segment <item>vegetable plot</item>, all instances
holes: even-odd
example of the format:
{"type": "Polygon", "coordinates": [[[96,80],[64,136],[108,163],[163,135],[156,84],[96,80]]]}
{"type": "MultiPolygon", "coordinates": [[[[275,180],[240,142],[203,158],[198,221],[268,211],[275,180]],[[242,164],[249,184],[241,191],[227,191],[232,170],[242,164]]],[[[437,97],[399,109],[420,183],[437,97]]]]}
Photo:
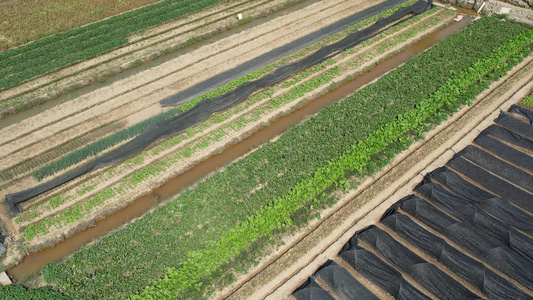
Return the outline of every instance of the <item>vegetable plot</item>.
{"type": "Polygon", "coordinates": [[[272,231],[292,224],[291,214],[344,176],[355,173],[371,163],[376,155],[391,145],[397,144],[406,145],[412,134],[426,128],[428,120],[434,120],[463,103],[468,103],[479,91],[478,84],[486,80],[486,74],[503,65],[507,68],[519,62],[521,57],[530,53],[533,40],[533,31],[491,18],[485,18],[447,39],[339,103],[328,107],[312,118],[287,132],[274,142],[269,143],[181,194],[171,202],[59,264],[49,264],[42,270],[46,281],[54,283],[69,296],[122,297],[135,291],[158,276],[163,276],[134,298],[172,298],[193,296],[215,277],[219,267],[229,262],[259,238],[270,235],[272,231]]]}

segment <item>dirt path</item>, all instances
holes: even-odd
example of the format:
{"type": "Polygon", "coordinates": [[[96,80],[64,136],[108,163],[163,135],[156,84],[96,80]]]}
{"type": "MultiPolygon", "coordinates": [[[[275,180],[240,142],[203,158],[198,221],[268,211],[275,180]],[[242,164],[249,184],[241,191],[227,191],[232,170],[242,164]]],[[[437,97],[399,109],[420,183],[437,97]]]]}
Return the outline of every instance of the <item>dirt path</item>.
{"type": "Polygon", "coordinates": [[[368,179],[356,190],[350,192],[333,207],[323,212],[320,220],[311,222],[308,227],[293,235],[286,238],[285,245],[240,279],[230,288],[215,296],[215,298],[246,299],[287,299],[295,288],[302,284],[313,272],[329,258],[336,256],[339,250],[356,231],[376,222],[387,208],[392,204],[411,192],[415,185],[419,183],[424,174],[443,164],[454,155],[452,150],[457,151],[473,141],[477,134],[492,123],[493,119],[499,114],[500,108],[505,110],[533,90],[533,56],[529,56],[526,60],[512,70],[508,75],[491,85],[490,89],[478,96],[473,105],[462,109],[451,118],[427,134],[424,140],[416,143],[396,157],[387,167],[378,174],[368,179]]]}

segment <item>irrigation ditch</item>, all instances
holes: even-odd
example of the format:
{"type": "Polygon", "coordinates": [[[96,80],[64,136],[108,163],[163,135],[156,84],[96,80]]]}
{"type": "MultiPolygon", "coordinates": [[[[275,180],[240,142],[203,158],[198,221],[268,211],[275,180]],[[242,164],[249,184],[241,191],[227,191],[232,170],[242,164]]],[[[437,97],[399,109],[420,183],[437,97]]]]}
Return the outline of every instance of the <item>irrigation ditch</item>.
{"type": "Polygon", "coordinates": [[[470,19],[466,18],[461,21],[453,24],[439,31],[433,33],[423,40],[408,47],[404,51],[377,65],[370,71],[341,86],[335,90],[309,102],[304,106],[296,110],[289,115],[281,117],[267,127],[262,128],[237,144],[225,148],[223,152],[200,163],[181,175],[168,181],[164,185],[137,199],[124,209],[116,212],[104,219],[97,221],[94,226],[67,239],[53,247],[35,253],[31,253],[19,264],[8,271],[9,275],[19,280],[38,270],[46,263],[50,261],[58,260],[82,245],[89,242],[124,223],[137,217],[146,211],[152,209],[155,204],[162,202],[168,197],[177,193],[183,187],[206,175],[229,162],[234,160],[282,133],[289,127],[302,121],[331,103],[338,101],[353,91],[370,82],[405,62],[409,58],[424,50],[445,37],[463,28],[469,24],[470,19]]]}

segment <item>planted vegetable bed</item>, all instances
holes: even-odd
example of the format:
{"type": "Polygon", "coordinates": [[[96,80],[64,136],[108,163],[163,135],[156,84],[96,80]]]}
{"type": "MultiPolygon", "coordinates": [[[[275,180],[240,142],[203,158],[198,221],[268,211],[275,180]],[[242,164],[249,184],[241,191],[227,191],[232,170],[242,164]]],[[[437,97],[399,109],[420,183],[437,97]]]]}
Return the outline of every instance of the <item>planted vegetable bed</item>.
{"type": "Polygon", "coordinates": [[[49,264],[43,270],[45,280],[56,284],[58,289],[71,297],[122,297],[139,292],[140,287],[153,284],[141,292],[141,297],[161,297],[192,296],[202,292],[202,283],[208,283],[219,271],[219,267],[237,256],[259,238],[269,236],[274,229],[290,226],[292,222],[291,215],[303,205],[307,205],[325,189],[344,177],[362,170],[382,151],[395,144],[405,147],[409,144],[411,134],[427,128],[427,122],[445,114],[462,102],[467,103],[479,91],[478,84],[492,70],[493,79],[501,75],[493,70],[505,70],[531,52],[533,31],[491,18],[483,18],[465,30],[454,35],[341,102],[327,108],[309,120],[287,132],[277,140],[266,145],[182,193],[171,202],[59,264],[49,264]]]}

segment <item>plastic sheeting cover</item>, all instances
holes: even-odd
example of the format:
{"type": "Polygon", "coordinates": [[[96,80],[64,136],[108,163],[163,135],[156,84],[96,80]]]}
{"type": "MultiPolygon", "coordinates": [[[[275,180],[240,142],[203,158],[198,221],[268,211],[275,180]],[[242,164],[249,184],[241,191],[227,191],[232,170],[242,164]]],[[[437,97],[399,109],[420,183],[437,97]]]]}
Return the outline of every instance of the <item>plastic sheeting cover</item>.
{"type": "Polygon", "coordinates": [[[497,138],[511,144],[533,151],[533,140],[519,134],[511,131],[501,126],[493,124],[483,131],[479,136],[485,135],[489,135],[493,137],[497,138]]]}
{"type": "Polygon", "coordinates": [[[454,157],[445,165],[465,175],[478,183],[483,187],[493,193],[506,199],[516,205],[517,205],[531,213],[533,213],[533,194],[530,193],[502,179],[461,157],[454,157]]]}
{"type": "Polygon", "coordinates": [[[476,257],[492,266],[530,289],[533,289],[533,264],[515,252],[490,237],[479,232],[447,215],[427,202],[413,195],[404,198],[391,207],[390,210],[394,210],[400,208],[421,222],[454,242],[471,253],[476,257]]]}
{"type": "Polygon", "coordinates": [[[510,113],[514,113],[519,114],[526,118],[528,121],[529,119],[529,124],[532,124],[533,122],[533,111],[530,110],[524,107],[519,106],[515,104],[514,104],[510,107],[509,111],[510,113]]]}
{"type": "Polygon", "coordinates": [[[117,149],[92,161],[88,164],[76,170],[37,186],[20,192],[6,195],[5,200],[10,213],[16,215],[22,211],[21,203],[61,185],[89,172],[124,160],[160,140],[177,134],[196,124],[205,120],[214,113],[225,110],[243,101],[256,90],[261,89],[278,82],[299,71],[324,61],[343,50],[353,47],[382,30],[388,25],[409,14],[419,14],[432,7],[432,1],[420,0],[412,6],[401,8],[391,15],[380,19],[372,25],[360,31],[354,31],[343,39],[333,44],[325,46],[309,56],[299,61],[281,66],[272,72],[257,80],[245,83],[233,90],[220,96],[203,100],[192,108],[174,117],[155,124],[129,142],[117,149]]]}
{"type": "MultiPolygon", "coordinates": [[[[504,161],[477,147],[470,145],[455,155],[458,157],[463,157],[476,164],[484,169],[497,175],[517,185],[530,192],[533,192],[533,175],[530,174],[504,161]]],[[[531,157],[528,160],[533,161],[531,157]]]]}
{"type": "Polygon", "coordinates": [[[424,183],[414,190],[435,205],[460,221],[499,241],[503,245],[505,245],[525,258],[533,262],[533,240],[524,234],[507,224],[483,211],[480,207],[473,202],[454,195],[448,192],[443,188],[433,183],[424,183]]]}
{"type": "Polygon", "coordinates": [[[382,289],[394,298],[400,300],[424,300],[430,298],[412,285],[404,278],[402,274],[387,264],[371,252],[359,246],[357,238],[352,237],[343,247],[339,253],[339,256],[358,272],[366,278],[382,289]]]}
{"type": "Polygon", "coordinates": [[[443,239],[438,237],[415,222],[407,216],[401,213],[396,209],[391,209],[385,213],[381,220],[381,222],[407,241],[435,259],[472,285],[490,299],[533,299],[521,289],[509,281],[488,268],[482,263],[463,253],[449,244],[443,239]]]}
{"type": "MultiPolygon", "coordinates": [[[[508,224],[533,236],[533,215],[528,213],[513,205],[505,199],[497,197],[481,189],[465,180],[455,173],[444,167],[442,167],[428,174],[424,179],[424,183],[430,183],[432,178],[456,195],[463,198],[471,201],[485,211],[498,218],[508,224]]],[[[450,197],[453,195],[447,193],[443,188],[444,195],[441,197],[450,197]]],[[[422,191],[417,192],[422,193],[422,191]]]]}
{"type": "Polygon", "coordinates": [[[426,261],[401,244],[384,231],[373,225],[358,232],[354,235],[357,239],[364,241],[374,248],[377,253],[382,256],[393,265],[410,276],[433,294],[441,299],[455,299],[459,300],[472,299],[480,299],[478,297],[434,265],[426,261]]]}
{"type": "Polygon", "coordinates": [[[293,53],[327,37],[335,34],[365,19],[372,17],[385,10],[391,9],[408,0],[387,0],[332,24],[280,47],[263,54],[234,68],[224,72],[166,98],[159,102],[164,106],[176,106],[187,102],[207,92],[215,89],[229,82],[256,70],[283,57],[293,54],[293,53]]]}
{"type": "Polygon", "coordinates": [[[372,300],[377,300],[379,299],[351,275],[347,270],[340,266],[332,260],[329,260],[317,270],[314,276],[323,280],[324,280],[334,293],[342,299],[349,300],[365,299],[372,300]]]}
{"type": "Polygon", "coordinates": [[[525,122],[521,121],[507,113],[502,112],[499,116],[495,121],[496,123],[501,125],[515,132],[525,136],[531,139],[533,139],[533,126],[525,122]]]}
{"type": "Polygon", "coordinates": [[[519,150],[516,149],[488,135],[480,135],[473,141],[483,147],[489,150],[504,159],[523,168],[533,171],[533,161],[532,157],[519,150]]]}

